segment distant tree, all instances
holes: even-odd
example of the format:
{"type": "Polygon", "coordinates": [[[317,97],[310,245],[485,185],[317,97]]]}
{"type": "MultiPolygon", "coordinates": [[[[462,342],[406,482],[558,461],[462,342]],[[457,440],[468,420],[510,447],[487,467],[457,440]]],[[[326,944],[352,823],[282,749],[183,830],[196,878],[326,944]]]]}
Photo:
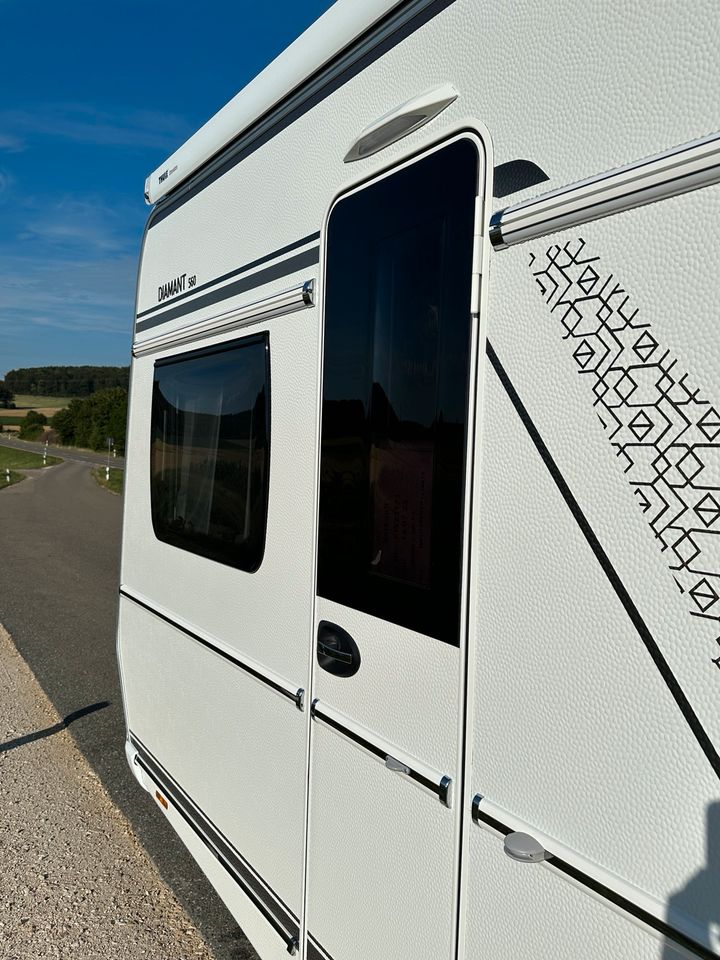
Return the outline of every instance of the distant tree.
{"type": "Polygon", "coordinates": [[[79,402],[74,400],[71,403],[70,407],[59,410],[55,413],[50,422],[52,428],[58,435],[59,442],[65,445],[74,445],[75,441],[75,436],[74,417],[71,411],[72,404],[79,402]]]}
{"type": "Polygon", "coordinates": [[[22,422],[18,434],[21,439],[32,440],[37,440],[44,432],[44,426],[47,422],[47,417],[43,414],[33,410],[29,410],[22,422]]]}
{"type": "Polygon", "coordinates": [[[29,394],[35,396],[48,396],[79,397],[88,396],[96,392],[117,387],[128,388],[129,374],[129,367],[81,366],[46,366],[31,368],[21,368],[9,371],[5,378],[5,386],[16,394],[29,394]]]}
{"type": "Polygon", "coordinates": [[[124,453],[127,412],[127,391],[120,386],[94,393],[89,396],[73,398],[68,407],[57,412],[52,418],[51,426],[57,433],[63,444],[105,450],[108,436],[113,439],[115,449],[120,453],[124,453]]]}
{"type": "Polygon", "coordinates": [[[0,407],[7,408],[10,403],[14,400],[14,395],[12,391],[3,380],[0,380],[0,407]]]}

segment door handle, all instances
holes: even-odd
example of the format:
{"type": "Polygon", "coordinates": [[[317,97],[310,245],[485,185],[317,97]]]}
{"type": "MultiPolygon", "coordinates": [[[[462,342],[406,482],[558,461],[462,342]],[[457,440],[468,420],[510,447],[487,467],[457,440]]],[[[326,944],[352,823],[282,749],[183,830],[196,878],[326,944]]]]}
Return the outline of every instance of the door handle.
{"type": "Polygon", "coordinates": [[[351,677],[359,670],[361,659],[359,650],[354,640],[347,632],[337,625],[328,621],[321,621],[318,628],[316,653],[319,666],[328,672],[339,677],[351,677]]]}
{"type": "Polygon", "coordinates": [[[330,643],[318,638],[317,645],[318,655],[338,662],[347,665],[352,665],[352,654],[344,651],[334,646],[330,643]]]}

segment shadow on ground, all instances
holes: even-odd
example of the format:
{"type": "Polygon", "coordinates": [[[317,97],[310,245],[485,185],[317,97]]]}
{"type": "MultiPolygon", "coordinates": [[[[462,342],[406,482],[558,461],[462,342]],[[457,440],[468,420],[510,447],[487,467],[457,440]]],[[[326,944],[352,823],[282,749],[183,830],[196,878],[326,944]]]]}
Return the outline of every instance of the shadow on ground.
{"type": "Polygon", "coordinates": [[[102,701],[77,710],[69,714],[57,723],[41,730],[26,734],[12,740],[0,744],[0,754],[5,753],[22,746],[51,736],[68,728],[72,723],[81,718],[111,705],[108,701],[102,701]]]}

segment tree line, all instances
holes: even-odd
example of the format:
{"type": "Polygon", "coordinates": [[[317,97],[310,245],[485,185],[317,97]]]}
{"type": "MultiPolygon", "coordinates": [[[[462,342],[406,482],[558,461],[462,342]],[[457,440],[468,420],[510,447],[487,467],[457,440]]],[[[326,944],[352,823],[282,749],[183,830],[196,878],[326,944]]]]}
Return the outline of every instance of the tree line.
{"type": "Polygon", "coordinates": [[[47,438],[50,442],[99,450],[107,449],[109,437],[112,441],[112,445],[118,453],[123,454],[125,447],[128,393],[121,387],[116,387],[81,398],[73,398],[68,407],[57,411],[50,420],[41,412],[30,409],[22,420],[18,436],[22,439],[37,440],[47,438]],[[46,435],[46,428],[49,424],[50,433],[46,435]]]}
{"type": "MultiPolygon", "coordinates": [[[[31,368],[20,368],[6,373],[2,390],[11,394],[22,394],[38,396],[87,397],[97,392],[121,387],[127,392],[129,380],[129,367],[95,366],[42,366],[31,368]]],[[[13,398],[0,396],[0,401],[13,398]]]]}
{"type": "Polygon", "coordinates": [[[126,388],[117,386],[110,389],[98,391],[86,397],[77,397],[72,399],[68,407],[58,411],[50,421],[50,426],[61,444],[88,448],[98,450],[107,449],[108,438],[112,438],[114,449],[123,455],[125,447],[128,393],[126,388]]]}

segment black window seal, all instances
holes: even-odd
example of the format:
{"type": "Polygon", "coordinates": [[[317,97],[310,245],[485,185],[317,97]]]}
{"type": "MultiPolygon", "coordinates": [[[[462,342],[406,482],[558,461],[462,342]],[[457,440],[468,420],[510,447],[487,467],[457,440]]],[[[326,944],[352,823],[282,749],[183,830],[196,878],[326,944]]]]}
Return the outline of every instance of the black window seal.
{"type": "MultiPolygon", "coordinates": [[[[270,333],[268,330],[209,346],[197,348],[186,352],[156,359],[153,365],[153,373],[157,367],[169,366],[199,357],[207,357],[242,347],[265,343],[265,382],[267,394],[265,417],[266,423],[267,468],[265,472],[263,491],[265,506],[265,513],[262,528],[260,546],[257,564],[250,568],[241,567],[182,547],[169,542],[158,535],[152,510],[152,488],[150,484],[151,498],[151,519],[154,536],[158,542],[209,562],[235,570],[241,573],[254,574],[260,570],[264,559],[267,539],[267,529],[270,510],[270,477],[272,460],[271,439],[272,416],[271,411],[271,388],[270,333]]],[[[150,449],[149,471],[152,478],[152,443],[150,449]]]]}

